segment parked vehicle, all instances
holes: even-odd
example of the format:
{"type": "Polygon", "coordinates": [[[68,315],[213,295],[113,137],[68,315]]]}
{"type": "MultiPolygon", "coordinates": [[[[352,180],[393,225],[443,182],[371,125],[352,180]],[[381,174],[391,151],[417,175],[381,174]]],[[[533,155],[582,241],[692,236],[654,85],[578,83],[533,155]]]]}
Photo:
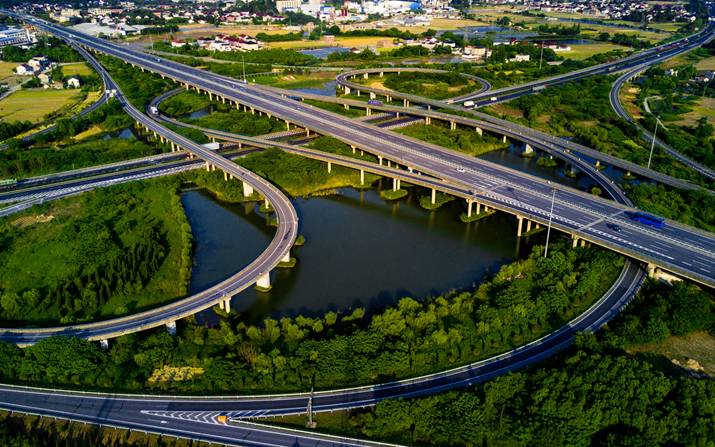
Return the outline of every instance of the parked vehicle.
{"type": "Polygon", "coordinates": [[[607,226],[610,229],[615,232],[621,232],[622,228],[618,225],[613,223],[608,223],[607,226]]]}
{"type": "Polygon", "coordinates": [[[378,106],[382,106],[383,104],[383,102],[379,100],[373,99],[369,100],[368,101],[368,105],[378,106]]]}
{"type": "Polygon", "coordinates": [[[534,86],[532,89],[533,92],[536,92],[542,90],[546,88],[546,85],[537,85],[539,86],[534,86]]]}
{"type": "Polygon", "coordinates": [[[154,115],[157,115],[158,113],[158,108],[155,106],[151,106],[150,109],[150,113],[154,115]]]}

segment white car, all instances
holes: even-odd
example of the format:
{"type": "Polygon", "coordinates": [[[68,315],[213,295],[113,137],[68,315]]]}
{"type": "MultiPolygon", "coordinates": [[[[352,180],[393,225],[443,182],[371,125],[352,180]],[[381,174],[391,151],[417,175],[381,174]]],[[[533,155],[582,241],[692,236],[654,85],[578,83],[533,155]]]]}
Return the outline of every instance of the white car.
{"type": "Polygon", "coordinates": [[[466,172],[465,171],[465,169],[460,167],[455,169],[457,170],[455,171],[462,173],[466,172]]]}

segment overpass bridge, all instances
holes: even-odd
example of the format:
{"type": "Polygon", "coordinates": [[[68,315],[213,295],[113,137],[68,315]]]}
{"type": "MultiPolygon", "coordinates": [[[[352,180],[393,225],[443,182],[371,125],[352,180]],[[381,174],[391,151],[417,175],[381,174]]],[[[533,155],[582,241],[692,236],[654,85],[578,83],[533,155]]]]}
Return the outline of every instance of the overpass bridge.
{"type": "MultiPolygon", "coordinates": [[[[424,117],[426,125],[436,120],[448,123],[454,128],[459,125],[476,129],[480,132],[485,131],[527,144],[532,148],[537,148],[570,162],[565,156],[571,153],[577,153],[592,160],[597,166],[610,165],[639,176],[657,181],[663,184],[682,189],[700,189],[701,187],[685,180],[678,179],[640,165],[546,133],[469,108],[439,100],[435,100],[414,95],[376,88],[351,81],[353,77],[362,77],[386,73],[384,69],[375,68],[344,72],[336,78],[339,85],[343,86],[346,93],[365,92],[372,98],[383,97],[388,101],[403,100],[403,107],[385,105],[381,106],[371,105],[359,100],[349,100],[342,98],[330,98],[318,95],[299,92],[293,96],[330,103],[341,103],[348,107],[355,107],[424,117]],[[428,108],[411,107],[412,104],[424,104],[428,108]],[[463,115],[474,115],[474,119],[463,115]]],[[[400,72],[397,68],[392,72],[400,72]]]]}
{"type": "Polygon", "coordinates": [[[543,180],[481,160],[465,156],[425,142],[400,135],[366,124],[348,120],[342,116],[298,102],[236,80],[135,51],[27,16],[18,17],[72,42],[120,59],[141,69],[148,70],[181,83],[187,87],[205,91],[223,101],[263,112],[320,134],[333,136],[351,145],[411,169],[474,191],[474,199],[490,200],[495,208],[536,220],[551,219],[553,226],[577,238],[601,245],[649,264],[652,271],[658,268],[707,285],[715,285],[715,241],[711,234],[671,222],[663,228],[646,227],[628,218],[624,206],[567,188],[549,184],[543,180]],[[609,225],[619,225],[624,231],[615,233],[609,225]]]}

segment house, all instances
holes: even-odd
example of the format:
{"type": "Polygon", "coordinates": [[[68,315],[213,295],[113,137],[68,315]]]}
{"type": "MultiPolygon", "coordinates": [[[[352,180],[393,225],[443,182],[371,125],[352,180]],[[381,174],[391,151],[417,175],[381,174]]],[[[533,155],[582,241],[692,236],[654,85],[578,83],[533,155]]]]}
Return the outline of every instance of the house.
{"type": "Polygon", "coordinates": [[[36,56],[28,60],[27,64],[35,70],[33,71],[41,71],[46,69],[50,67],[51,61],[45,56],[36,56]]]}
{"type": "Polygon", "coordinates": [[[472,59],[483,60],[491,56],[491,52],[487,47],[466,46],[463,53],[462,57],[466,59],[472,59]]]}
{"type": "Polygon", "coordinates": [[[44,85],[50,85],[52,81],[51,77],[49,74],[45,73],[40,73],[37,77],[40,82],[44,85]]]}
{"type": "Polygon", "coordinates": [[[677,76],[678,74],[678,70],[671,68],[667,70],[666,69],[665,74],[668,76],[677,76]]]}
{"type": "Polygon", "coordinates": [[[70,77],[72,78],[67,79],[66,84],[68,88],[80,88],[81,86],[81,81],[79,78],[75,77],[70,77]]]}
{"type": "Polygon", "coordinates": [[[35,71],[30,65],[26,64],[21,64],[15,68],[15,71],[17,75],[33,75],[35,71]]]}
{"type": "Polygon", "coordinates": [[[715,72],[708,70],[704,71],[700,71],[694,79],[697,82],[703,82],[708,83],[714,79],[715,77],[715,72]]]}
{"type": "Polygon", "coordinates": [[[530,59],[530,55],[526,54],[516,54],[514,57],[507,59],[507,62],[520,62],[529,61],[530,59]]]}

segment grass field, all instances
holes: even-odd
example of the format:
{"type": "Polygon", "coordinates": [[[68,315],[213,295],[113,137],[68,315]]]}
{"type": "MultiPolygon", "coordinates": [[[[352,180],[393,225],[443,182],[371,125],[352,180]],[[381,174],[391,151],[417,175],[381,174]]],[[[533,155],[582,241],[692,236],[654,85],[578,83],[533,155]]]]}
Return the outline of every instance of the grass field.
{"type": "Polygon", "coordinates": [[[45,116],[71,104],[80,98],[82,94],[75,90],[55,90],[33,89],[31,90],[22,90],[12,94],[0,102],[0,119],[10,121],[22,121],[27,120],[33,122],[39,122],[43,120],[45,116]]]}
{"type": "Polygon", "coordinates": [[[13,75],[14,74],[14,70],[17,66],[19,64],[12,62],[6,62],[0,61],[0,80],[13,75]]]}
{"type": "Polygon", "coordinates": [[[686,336],[678,337],[672,336],[659,343],[645,345],[634,348],[632,351],[637,352],[647,352],[656,353],[664,356],[671,360],[675,360],[682,365],[687,363],[688,359],[695,360],[703,369],[705,373],[711,376],[715,376],[715,336],[711,335],[706,332],[696,332],[686,336]]]}
{"type": "Polygon", "coordinates": [[[299,74],[291,75],[269,76],[258,77],[254,78],[257,83],[267,85],[288,89],[307,88],[317,88],[321,87],[326,83],[335,79],[336,72],[310,72],[312,73],[297,75],[299,74]]]}
{"type": "Polygon", "coordinates": [[[715,70],[715,56],[713,56],[701,60],[695,65],[697,70],[715,70]]]}
{"type": "Polygon", "coordinates": [[[86,63],[81,62],[79,63],[70,63],[62,65],[62,71],[65,76],[71,76],[75,75],[84,76],[91,75],[92,71],[86,63]]]}
{"type": "Polygon", "coordinates": [[[585,59],[595,54],[604,53],[614,50],[629,50],[631,48],[606,42],[600,42],[596,43],[583,44],[575,45],[571,45],[571,51],[556,53],[566,58],[578,60],[585,59]]]}
{"type": "Polygon", "coordinates": [[[692,126],[703,116],[707,118],[709,123],[715,125],[715,98],[702,98],[695,102],[691,111],[681,116],[681,119],[674,124],[692,126]]]}

